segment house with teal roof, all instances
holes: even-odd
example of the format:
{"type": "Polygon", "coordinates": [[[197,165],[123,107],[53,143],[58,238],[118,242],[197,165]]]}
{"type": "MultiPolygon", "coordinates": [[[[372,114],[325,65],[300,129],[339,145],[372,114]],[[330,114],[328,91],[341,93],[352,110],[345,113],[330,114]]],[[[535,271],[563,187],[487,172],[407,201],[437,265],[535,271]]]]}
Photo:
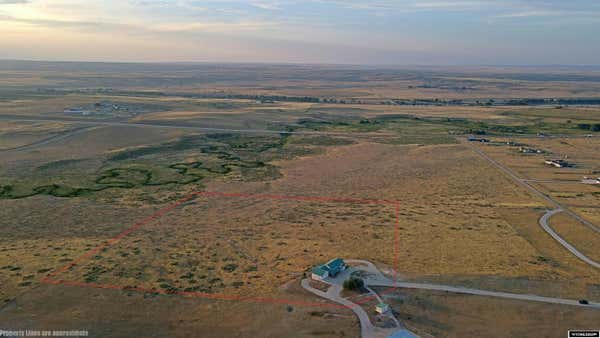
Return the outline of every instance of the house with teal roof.
{"type": "Polygon", "coordinates": [[[329,275],[329,272],[326,270],[321,267],[323,266],[315,266],[317,267],[313,267],[311,271],[312,272],[311,277],[313,279],[318,280],[322,280],[326,279],[329,275]]]}
{"type": "Polygon", "coordinates": [[[340,258],[335,258],[322,265],[317,266],[313,267],[311,277],[316,280],[323,280],[329,277],[334,277],[347,268],[347,266],[344,261],[340,258]]]}

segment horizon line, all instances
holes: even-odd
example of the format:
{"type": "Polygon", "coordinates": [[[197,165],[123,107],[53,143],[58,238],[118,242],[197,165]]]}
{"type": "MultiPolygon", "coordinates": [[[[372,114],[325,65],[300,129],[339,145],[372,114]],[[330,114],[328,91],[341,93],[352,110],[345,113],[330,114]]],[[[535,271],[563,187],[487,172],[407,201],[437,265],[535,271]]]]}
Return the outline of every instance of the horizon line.
{"type": "Polygon", "coordinates": [[[371,64],[365,63],[338,63],[316,62],[280,62],[258,61],[213,61],[207,60],[185,61],[144,61],[140,60],[134,61],[117,60],[113,61],[107,60],[70,60],[66,59],[60,60],[38,59],[27,59],[5,58],[0,57],[0,62],[19,62],[42,63],[77,63],[100,64],[119,64],[158,65],[208,65],[212,64],[227,65],[270,65],[293,66],[338,66],[361,67],[432,67],[436,68],[441,67],[464,67],[468,68],[483,67],[510,68],[510,67],[521,68],[537,68],[560,67],[583,68],[589,68],[600,67],[600,64],[538,64],[534,65],[528,64],[416,64],[408,63],[404,64],[376,63],[371,64]]]}

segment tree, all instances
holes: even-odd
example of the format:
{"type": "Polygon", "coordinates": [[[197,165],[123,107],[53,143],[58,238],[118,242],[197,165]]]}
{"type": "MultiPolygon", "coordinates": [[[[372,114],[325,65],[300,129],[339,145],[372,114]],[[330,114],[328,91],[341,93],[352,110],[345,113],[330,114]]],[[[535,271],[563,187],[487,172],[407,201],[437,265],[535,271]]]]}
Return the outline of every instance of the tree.
{"type": "Polygon", "coordinates": [[[591,129],[591,125],[586,123],[582,123],[577,125],[577,127],[580,129],[587,130],[591,129]]]}
{"type": "Polygon", "coordinates": [[[353,291],[362,289],[364,286],[364,281],[360,278],[352,276],[348,279],[344,281],[343,285],[344,289],[351,290],[353,291]]]}

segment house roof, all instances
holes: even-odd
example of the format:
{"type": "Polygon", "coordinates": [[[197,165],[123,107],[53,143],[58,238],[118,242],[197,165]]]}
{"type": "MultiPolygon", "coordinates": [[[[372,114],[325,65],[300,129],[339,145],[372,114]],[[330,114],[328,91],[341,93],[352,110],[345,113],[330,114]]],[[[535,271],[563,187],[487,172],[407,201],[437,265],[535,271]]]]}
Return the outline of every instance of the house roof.
{"type": "Polygon", "coordinates": [[[325,264],[324,267],[325,267],[329,270],[339,270],[345,264],[343,260],[340,258],[334,258],[325,264]]]}
{"type": "Polygon", "coordinates": [[[388,307],[388,304],[384,303],[379,303],[375,306],[378,308],[384,308],[388,307]]]}
{"type": "Polygon", "coordinates": [[[323,266],[317,266],[312,268],[312,273],[313,273],[317,275],[322,277],[326,275],[328,272],[328,270],[324,269],[323,266]]]}

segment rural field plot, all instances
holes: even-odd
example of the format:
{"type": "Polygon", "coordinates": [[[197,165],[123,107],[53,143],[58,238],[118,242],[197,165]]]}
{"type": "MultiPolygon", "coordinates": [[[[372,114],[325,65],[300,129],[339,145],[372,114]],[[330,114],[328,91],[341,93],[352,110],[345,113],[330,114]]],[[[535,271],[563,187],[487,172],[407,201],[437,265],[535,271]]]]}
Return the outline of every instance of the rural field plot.
{"type": "Polygon", "coordinates": [[[168,294],[176,294],[219,299],[237,299],[286,302],[269,298],[283,285],[307,273],[311,267],[336,257],[368,259],[393,264],[397,250],[397,203],[392,201],[264,195],[210,193],[200,192],[194,194],[178,208],[165,209],[156,216],[142,221],[120,235],[52,274],[46,281],[52,283],[168,294]],[[378,245],[363,245],[367,241],[376,241],[378,245]]]}

